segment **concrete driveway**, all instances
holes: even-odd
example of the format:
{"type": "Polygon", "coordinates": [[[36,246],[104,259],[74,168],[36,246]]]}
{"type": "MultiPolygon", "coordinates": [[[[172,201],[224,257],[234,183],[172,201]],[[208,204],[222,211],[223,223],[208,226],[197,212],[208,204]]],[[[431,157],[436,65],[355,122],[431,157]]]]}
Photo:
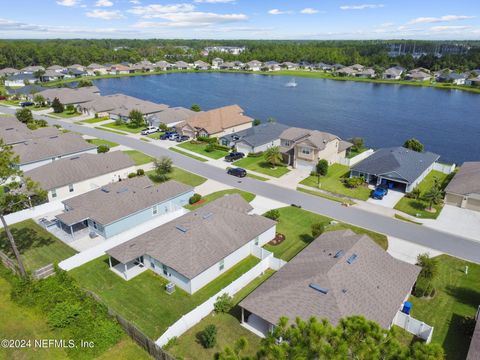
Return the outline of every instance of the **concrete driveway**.
{"type": "Polygon", "coordinates": [[[369,203],[373,203],[373,204],[393,209],[397,202],[405,195],[404,193],[392,190],[389,190],[388,194],[381,200],[370,198],[366,201],[369,203]]]}
{"type": "Polygon", "coordinates": [[[421,220],[425,227],[426,226],[438,230],[457,234],[457,235],[473,239],[480,242],[480,212],[461,208],[449,205],[445,205],[442,211],[436,220],[425,219],[421,220]]]}

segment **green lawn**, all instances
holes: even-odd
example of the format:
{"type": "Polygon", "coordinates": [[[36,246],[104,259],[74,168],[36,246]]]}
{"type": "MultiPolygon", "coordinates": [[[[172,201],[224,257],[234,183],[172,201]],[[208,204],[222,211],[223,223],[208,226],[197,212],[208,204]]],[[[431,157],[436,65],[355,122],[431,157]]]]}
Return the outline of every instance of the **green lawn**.
{"type": "MultiPolygon", "coordinates": [[[[188,185],[195,187],[200,185],[204,183],[207,179],[198,175],[192,173],[177,167],[173,167],[173,172],[169,175],[169,179],[175,180],[188,185]]],[[[155,171],[152,170],[146,173],[153,182],[158,182],[155,175],[155,171]]]]}
{"type": "Polygon", "coordinates": [[[227,189],[229,190],[224,190],[212,193],[203,197],[200,201],[193,205],[189,205],[185,206],[186,208],[191,210],[205,205],[210,202],[229,194],[239,194],[248,202],[252,202],[256,195],[251,193],[236,189],[227,189]]]}
{"type": "Polygon", "coordinates": [[[219,150],[214,150],[211,152],[204,151],[207,145],[206,143],[192,143],[187,141],[176,146],[190,151],[191,151],[210,158],[215,159],[219,159],[225,157],[228,153],[227,151],[219,150]]]}
{"type": "Polygon", "coordinates": [[[442,345],[446,353],[446,358],[450,360],[462,360],[466,358],[470,341],[462,325],[462,319],[467,316],[473,317],[480,303],[480,265],[471,263],[446,255],[442,255],[438,258],[438,276],[435,281],[435,287],[437,291],[434,298],[430,300],[422,299],[411,296],[409,300],[413,303],[411,316],[434,327],[432,342],[442,345]],[[468,275],[464,274],[465,266],[469,267],[468,275]]]}
{"type": "Polygon", "coordinates": [[[158,338],[165,330],[182,316],[192,310],[249,270],[259,262],[257,258],[250,256],[239,263],[219,277],[192,295],[190,295],[177,287],[175,293],[168,295],[165,291],[165,285],[169,282],[152,271],[148,270],[127,282],[109,269],[108,258],[104,256],[71,271],[71,275],[76,278],[80,286],[94,292],[101,297],[104,302],[128,320],[132,322],[137,326],[148,336],[153,339],[158,338]]]}
{"type": "MultiPolygon", "coordinates": [[[[328,223],[332,220],[327,217],[310,212],[293,206],[279,208],[280,216],[277,226],[277,232],[284,234],[286,238],[281,244],[275,246],[267,244],[265,249],[274,253],[275,257],[281,258],[286,261],[290,260],[310,243],[314,239],[311,234],[311,225],[317,223],[328,223]]],[[[329,225],[326,230],[329,231],[344,229],[350,229],[356,233],[369,235],[372,239],[384,249],[387,249],[388,243],[386,236],[364,229],[346,224],[340,223],[334,226],[329,225]]]]}
{"type": "Polygon", "coordinates": [[[452,177],[439,171],[432,170],[418,186],[421,192],[420,199],[412,199],[404,197],[396,204],[394,208],[415,217],[424,218],[436,219],[444,206],[442,204],[434,205],[435,212],[428,211],[429,203],[421,198],[423,195],[430,190],[434,183],[434,179],[437,178],[441,184],[441,188],[444,189],[452,177]]]}
{"type": "Polygon", "coordinates": [[[368,150],[369,149],[364,147],[359,149],[355,148],[351,149],[347,151],[347,158],[352,158],[368,150]]]}
{"type": "MultiPolygon", "coordinates": [[[[336,194],[347,196],[349,197],[366,201],[370,196],[370,190],[366,185],[355,189],[346,188],[341,179],[348,178],[350,170],[348,166],[337,164],[333,164],[329,166],[328,173],[326,176],[320,178],[320,189],[336,194]]],[[[315,176],[310,176],[299,183],[308,186],[318,188],[318,178],[315,176]]]]}
{"type": "Polygon", "coordinates": [[[199,161],[203,162],[207,162],[208,160],[201,157],[197,156],[194,155],[181,150],[176,148],[177,147],[170,147],[169,150],[176,152],[185,156],[187,156],[199,161]]]}
{"type": "Polygon", "coordinates": [[[56,113],[52,112],[48,114],[54,116],[55,116],[63,118],[68,118],[75,117],[81,115],[81,114],[75,111],[71,112],[66,110],[64,112],[60,113],[56,113]]]}
{"type": "Polygon", "coordinates": [[[247,172],[247,177],[255,179],[261,181],[268,181],[269,179],[267,178],[252,174],[247,172]]]}
{"type": "Polygon", "coordinates": [[[121,125],[117,125],[115,122],[111,122],[104,125],[101,125],[101,127],[105,127],[110,129],[122,131],[136,134],[140,133],[145,127],[141,127],[135,128],[126,123],[122,123],[121,125]]]}
{"type": "Polygon", "coordinates": [[[103,122],[104,121],[109,120],[109,116],[105,116],[103,117],[93,118],[80,121],[83,123],[94,124],[99,122],[103,122]]]}
{"type": "Polygon", "coordinates": [[[136,150],[124,150],[123,152],[130,156],[134,161],[137,166],[147,164],[154,161],[155,160],[154,158],[136,150]]]}
{"type": "Polygon", "coordinates": [[[256,157],[248,157],[248,156],[244,158],[235,162],[234,161],[234,165],[243,168],[274,177],[280,177],[284,175],[289,172],[287,166],[283,164],[279,164],[274,169],[266,160],[265,162],[264,156],[256,157]]]}
{"type": "Polygon", "coordinates": [[[166,133],[162,131],[162,132],[153,133],[153,134],[146,135],[147,137],[155,140],[159,140],[160,136],[164,135],[166,133]]]}
{"type": "MultiPolygon", "coordinates": [[[[57,263],[76,254],[76,251],[68,246],[30,219],[9,226],[21,255],[24,265],[26,269],[32,271],[52,263],[57,263]]],[[[13,259],[15,259],[9,242],[3,229],[0,234],[0,250],[4,252],[13,259]]]]}
{"type": "Polygon", "coordinates": [[[106,131],[121,135],[127,135],[127,133],[118,131],[111,129],[103,127],[95,127],[95,129],[106,131]]]}
{"type": "Polygon", "coordinates": [[[297,191],[303,192],[308,194],[325,198],[329,200],[330,200],[342,203],[348,203],[352,205],[355,203],[351,200],[347,199],[343,199],[339,197],[328,194],[313,190],[305,189],[306,188],[297,187],[297,191]]]}
{"type": "Polygon", "coordinates": [[[97,138],[95,139],[89,139],[86,141],[97,146],[103,145],[107,145],[110,148],[112,148],[117,146],[120,145],[114,142],[103,139],[97,138]]]}
{"type": "MultiPolygon", "coordinates": [[[[213,313],[200,321],[200,322],[178,338],[176,343],[167,349],[168,352],[177,357],[186,359],[209,360],[214,358],[215,353],[223,351],[226,346],[232,347],[236,340],[243,336],[247,339],[248,345],[245,351],[242,355],[247,356],[254,356],[260,348],[261,339],[240,325],[241,317],[240,308],[234,307],[230,313],[221,313],[217,314],[213,313]],[[211,349],[206,349],[198,342],[198,334],[210,324],[214,324],[217,328],[217,345],[211,349]]],[[[264,274],[256,278],[236,294],[233,298],[235,306],[237,304],[257,287],[275,273],[272,269],[268,269],[264,274]]]]}

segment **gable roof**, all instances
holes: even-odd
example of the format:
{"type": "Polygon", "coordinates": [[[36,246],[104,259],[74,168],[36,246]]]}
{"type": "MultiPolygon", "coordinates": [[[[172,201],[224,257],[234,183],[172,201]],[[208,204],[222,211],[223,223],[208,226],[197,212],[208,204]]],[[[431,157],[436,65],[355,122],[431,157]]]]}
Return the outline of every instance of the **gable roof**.
{"type": "Polygon", "coordinates": [[[20,165],[24,164],[31,163],[51,158],[68,155],[80,152],[96,149],[97,146],[87,143],[80,135],[73,133],[59,133],[52,136],[46,136],[37,138],[33,138],[24,142],[13,145],[13,150],[20,158],[20,165]]]}
{"type": "Polygon", "coordinates": [[[412,183],[435,162],[439,159],[440,155],[429,152],[418,152],[402,147],[392,147],[390,148],[382,148],[377,150],[367,158],[352,167],[350,170],[375,175],[381,175],[394,174],[409,183],[412,183]]]}
{"type": "Polygon", "coordinates": [[[103,225],[107,225],[138,212],[193,190],[193,187],[174,181],[168,181],[157,186],[146,176],[142,176],[124,180],[110,184],[64,201],[63,202],[70,210],[56,216],[60,220],[69,226],[89,218],[103,225]]]}
{"type": "Polygon", "coordinates": [[[157,126],[162,123],[167,124],[177,123],[185,120],[193,116],[197,113],[187,108],[181,107],[175,107],[173,108],[168,108],[150,117],[149,116],[149,121],[157,125],[157,126]]]}
{"type": "Polygon", "coordinates": [[[274,226],[275,222],[262,216],[247,214],[253,208],[238,194],[231,194],[218,199],[198,209],[184,215],[107,251],[107,254],[124,263],[146,254],[154,258],[188,278],[192,279],[238,249],[274,226]]]}
{"type": "Polygon", "coordinates": [[[460,169],[455,175],[445,189],[445,192],[463,195],[476,194],[480,194],[480,162],[464,162],[460,169]]]}
{"type": "Polygon", "coordinates": [[[278,140],[283,131],[288,130],[288,126],[283,124],[271,122],[257,125],[247,129],[234,133],[223,136],[222,139],[225,139],[229,142],[243,142],[253,147],[259,146],[273,141],[278,140]]]}
{"type": "Polygon", "coordinates": [[[178,128],[187,125],[197,129],[204,129],[210,134],[215,134],[236,126],[253,122],[253,119],[247,116],[243,115],[243,109],[237,105],[231,105],[199,113],[189,118],[184,122],[178,124],[178,128]]]}
{"type": "Polygon", "coordinates": [[[0,69],[0,75],[8,75],[15,74],[19,72],[20,71],[14,68],[2,68],[4,69],[0,69]]]}
{"type": "Polygon", "coordinates": [[[241,302],[240,306],[264,319],[272,324],[276,324],[281,316],[287,316],[292,323],[297,316],[307,321],[311,316],[328,320],[335,325],[342,318],[355,315],[364,315],[369,319],[375,321],[385,328],[389,327],[397,312],[413,286],[420,271],[419,267],[395,259],[382,249],[366,235],[357,235],[349,229],[324,233],[270,278],[256,289],[241,302]],[[309,286],[314,285],[327,289],[326,295],[309,286]]]}
{"type": "Polygon", "coordinates": [[[0,116],[0,136],[7,145],[12,145],[17,143],[21,143],[26,141],[39,138],[53,136],[57,135],[61,132],[57,128],[53,127],[45,127],[34,130],[30,130],[26,125],[22,123],[12,116],[0,116]]]}
{"type": "MultiPolygon", "coordinates": [[[[96,99],[99,95],[99,89],[95,86],[88,86],[90,87],[72,88],[56,88],[46,89],[41,91],[41,95],[46,99],[51,102],[56,98],[64,105],[72,104],[83,103],[96,99]]],[[[56,73],[59,77],[64,75],[60,73],[56,73]]]]}
{"type": "Polygon", "coordinates": [[[99,96],[88,102],[81,104],[83,108],[92,110],[96,113],[107,112],[123,116],[128,116],[130,111],[134,110],[138,110],[145,114],[150,114],[162,111],[168,108],[168,106],[163,104],[159,104],[122,94],[112,94],[114,95],[99,96]]]}
{"type": "Polygon", "coordinates": [[[114,151],[102,154],[81,154],[77,156],[61,159],[25,172],[25,176],[39,183],[44,190],[49,190],[86,180],[134,166],[135,164],[131,157],[121,151],[114,151]]]}
{"type": "Polygon", "coordinates": [[[313,130],[295,127],[290,127],[283,132],[279,137],[284,140],[291,141],[297,144],[303,144],[314,147],[319,150],[325,149],[326,144],[336,139],[340,141],[338,152],[340,152],[352,146],[352,144],[346,141],[342,140],[337,136],[333,134],[316,130],[313,130]]]}

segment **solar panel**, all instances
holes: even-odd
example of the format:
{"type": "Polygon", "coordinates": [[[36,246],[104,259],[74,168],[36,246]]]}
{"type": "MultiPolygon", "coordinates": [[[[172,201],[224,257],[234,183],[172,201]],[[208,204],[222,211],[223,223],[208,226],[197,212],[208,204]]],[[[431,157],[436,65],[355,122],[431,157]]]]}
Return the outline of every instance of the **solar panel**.
{"type": "Polygon", "coordinates": [[[355,260],[356,262],[356,260],[358,256],[356,254],[352,254],[347,260],[348,265],[349,264],[352,264],[355,260]]]}
{"type": "Polygon", "coordinates": [[[310,283],[309,286],[311,288],[323,294],[328,294],[329,289],[322,287],[314,283],[310,283]]]}

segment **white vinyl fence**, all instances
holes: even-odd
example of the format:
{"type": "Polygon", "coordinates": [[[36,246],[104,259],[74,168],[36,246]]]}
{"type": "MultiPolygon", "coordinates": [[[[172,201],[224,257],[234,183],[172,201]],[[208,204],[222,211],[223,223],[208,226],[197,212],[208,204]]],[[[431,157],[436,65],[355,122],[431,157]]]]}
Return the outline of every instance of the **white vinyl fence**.
{"type": "MultiPolygon", "coordinates": [[[[38,217],[55,211],[59,211],[64,209],[64,205],[59,201],[53,201],[48,203],[47,203],[30,208],[13,213],[6,215],[5,219],[8,225],[10,225],[29,219],[38,217]]],[[[3,226],[0,222],[0,228],[3,228],[3,226]]]]}
{"type": "Polygon", "coordinates": [[[449,174],[453,172],[455,170],[456,166],[455,164],[444,164],[436,162],[435,161],[433,168],[433,170],[435,170],[443,173],[448,175],[449,174]]]}
{"type": "Polygon", "coordinates": [[[159,347],[165,345],[168,341],[174,337],[178,337],[195,325],[214,310],[214,305],[218,297],[227,292],[231,297],[256,278],[265,272],[269,268],[273,268],[272,266],[273,254],[263,249],[263,254],[264,258],[255,266],[209,299],[185,315],[171,326],[167,330],[161,337],[156,340],[156,343],[159,347]]]}
{"type": "Polygon", "coordinates": [[[434,328],[428,325],[423,322],[411,317],[411,316],[404,313],[400,311],[398,311],[393,323],[398,326],[404,329],[408,332],[424,340],[427,344],[431,342],[432,337],[434,328]]]}
{"type": "Polygon", "coordinates": [[[348,166],[350,167],[356,164],[365,159],[374,153],[374,149],[369,149],[365,151],[352,158],[339,158],[338,161],[339,164],[348,166]]]}

